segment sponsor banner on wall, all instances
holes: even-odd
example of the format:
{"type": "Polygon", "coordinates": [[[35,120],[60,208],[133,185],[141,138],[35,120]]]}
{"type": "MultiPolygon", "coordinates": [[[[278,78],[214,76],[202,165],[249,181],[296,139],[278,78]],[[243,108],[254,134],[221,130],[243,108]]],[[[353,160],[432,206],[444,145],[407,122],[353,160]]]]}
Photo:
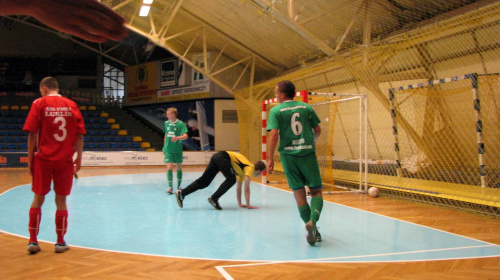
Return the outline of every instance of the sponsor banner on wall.
{"type": "Polygon", "coordinates": [[[156,94],[157,76],[157,61],[147,63],[134,66],[127,67],[125,70],[126,74],[126,78],[127,90],[125,96],[126,103],[129,105],[134,104],[138,104],[156,102],[157,100],[156,94]]]}
{"type": "MultiPolygon", "coordinates": [[[[122,152],[83,152],[82,166],[136,166],[147,165],[151,166],[156,165],[164,165],[164,156],[163,152],[153,152],[131,151],[126,151],[122,152]]],[[[183,154],[184,158],[183,165],[203,165],[207,164],[214,152],[184,152],[183,154]]]]}
{"type": "Polygon", "coordinates": [[[170,60],[161,61],[160,78],[160,88],[177,86],[178,84],[178,73],[177,69],[178,69],[177,63],[178,65],[178,61],[175,57],[175,59],[168,59],[170,60]]]}
{"type": "Polygon", "coordinates": [[[9,153],[7,152],[3,153],[4,152],[0,153],[0,167],[27,167],[28,165],[28,158],[27,153],[9,153]]]}
{"type": "Polygon", "coordinates": [[[176,101],[198,99],[210,98],[210,80],[203,80],[205,81],[200,81],[195,85],[186,87],[178,88],[166,89],[157,91],[157,99],[159,102],[176,101]]]}
{"type": "Polygon", "coordinates": [[[122,152],[103,152],[91,151],[87,151],[82,153],[82,166],[116,166],[123,165],[123,159],[122,152]]]}
{"type": "MultiPolygon", "coordinates": [[[[82,166],[136,166],[147,165],[151,166],[158,165],[164,165],[164,156],[163,152],[150,152],[134,151],[112,152],[95,152],[87,151],[82,153],[82,166]]],[[[0,167],[28,167],[28,160],[27,153],[0,153],[0,167]]],[[[183,165],[207,165],[214,152],[183,152],[183,165]]]]}
{"type": "Polygon", "coordinates": [[[184,152],[183,155],[183,165],[202,165],[207,164],[213,154],[214,153],[196,152],[184,152]],[[207,162],[207,156],[209,156],[207,162]]]}
{"type": "Polygon", "coordinates": [[[149,152],[129,151],[125,151],[127,152],[122,152],[123,158],[123,165],[130,165],[134,166],[147,165],[163,165],[164,163],[164,157],[163,152],[149,152]]]}

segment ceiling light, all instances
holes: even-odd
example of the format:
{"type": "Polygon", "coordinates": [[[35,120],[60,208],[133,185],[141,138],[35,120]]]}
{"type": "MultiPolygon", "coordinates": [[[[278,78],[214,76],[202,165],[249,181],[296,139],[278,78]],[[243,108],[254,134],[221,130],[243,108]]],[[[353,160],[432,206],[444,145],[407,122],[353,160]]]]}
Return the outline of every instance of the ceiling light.
{"type": "Polygon", "coordinates": [[[153,0],[143,0],[143,4],[152,4],[153,2],[153,0]]]}
{"type": "Polygon", "coordinates": [[[139,13],[139,16],[144,17],[148,16],[150,10],[150,6],[147,6],[143,5],[143,7],[142,5],[139,13]]]}

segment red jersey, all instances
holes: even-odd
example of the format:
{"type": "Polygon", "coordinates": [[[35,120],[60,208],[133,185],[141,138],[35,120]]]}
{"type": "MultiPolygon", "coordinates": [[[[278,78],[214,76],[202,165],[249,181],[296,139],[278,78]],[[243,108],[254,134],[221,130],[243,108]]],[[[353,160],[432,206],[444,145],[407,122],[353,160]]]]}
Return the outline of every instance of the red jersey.
{"type": "Polygon", "coordinates": [[[30,111],[23,128],[24,131],[38,133],[38,137],[36,146],[35,157],[49,161],[72,161],[75,150],[75,146],[77,133],[85,134],[86,132],[82,115],[76,103],[58,94],[52,94],[35,100],[32,105],[30,111]]]}

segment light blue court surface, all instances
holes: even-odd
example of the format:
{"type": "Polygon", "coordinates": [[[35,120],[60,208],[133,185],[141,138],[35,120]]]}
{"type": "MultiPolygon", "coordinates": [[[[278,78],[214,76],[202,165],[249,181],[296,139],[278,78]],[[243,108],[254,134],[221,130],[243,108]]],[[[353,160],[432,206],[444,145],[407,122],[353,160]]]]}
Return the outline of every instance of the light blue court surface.
{"type": "MultiPolygon", "coordinates": [[[[262,261],[293,261],[352,262],[426,260],[495,256],[500,256],[500,246],[363,211],[329,202],[325,202],[319,226],[324,241],[313,247],[308,245],[305,238],[306,232],[297,210],[293,196],[290,192],[252,183],[251,203],[260,209],[252,210],[237,207],[235,186],[219,200],[223,211],[214,210],[207,199],[224,178],[219,174],[211,186],[186,197],[183,210],[179,208],[173,195],[165,194],[166,174],[154,174],[121,175],[81,178],[76,180],[72,194],[68,199],[69,213],[69,225],[66,240],[70,246],[75,246],[124,252],[179,257],[206,259],[262,261]]],[[[32,197],[30,185],[23,185],[0,194],[0,231],[28,237],[28,213],[32,197]]],[[[42,219],[39,240],[54,242],[56,238],[54,222],[55,209],[53,191],[47,197],[42,210],[42,219]]],[[[200,172],[184,172],[184,187],[200,176],[200,172]]]]}

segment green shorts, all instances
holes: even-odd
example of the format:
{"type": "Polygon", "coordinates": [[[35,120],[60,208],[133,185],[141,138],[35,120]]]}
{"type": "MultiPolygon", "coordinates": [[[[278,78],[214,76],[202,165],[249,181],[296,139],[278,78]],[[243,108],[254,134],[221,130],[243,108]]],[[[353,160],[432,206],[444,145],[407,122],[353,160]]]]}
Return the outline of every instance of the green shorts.
{"type": "Polygon", "coordinates": [[[309,154],[304,156],[298,156],[287,154],[281,154],[281,160],[283,167],[289,186],[292,190],[296,190],[307,186],[311,189],[317,189],[322,188],[322,183],[318,163],[315,151],[309,154]]]}
{"type": "Polygon", "coordinates": [[[178,153],[172,153],[164,152],[164,157],[165,155],[164,162],[165,163],[182,163],[183,161],[183,154],[182,152],[178,153]]]}

